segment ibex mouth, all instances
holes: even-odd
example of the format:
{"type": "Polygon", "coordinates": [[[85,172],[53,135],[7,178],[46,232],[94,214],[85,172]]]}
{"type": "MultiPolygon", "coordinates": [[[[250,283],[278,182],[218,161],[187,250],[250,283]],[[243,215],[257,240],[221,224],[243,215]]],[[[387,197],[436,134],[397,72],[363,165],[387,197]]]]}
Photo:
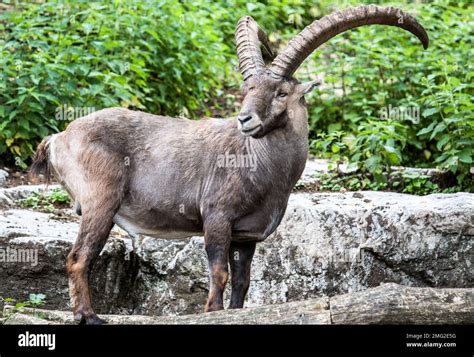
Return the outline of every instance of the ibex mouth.
{"type": "Polygon", "coordinates": [[[241,131],[244,135],[249,136],[251,136],[255,134],[259,131],[260,131],[261,126],[260,124],[252,128],[248,129],[246,129],[242,128],[241,131]]]}

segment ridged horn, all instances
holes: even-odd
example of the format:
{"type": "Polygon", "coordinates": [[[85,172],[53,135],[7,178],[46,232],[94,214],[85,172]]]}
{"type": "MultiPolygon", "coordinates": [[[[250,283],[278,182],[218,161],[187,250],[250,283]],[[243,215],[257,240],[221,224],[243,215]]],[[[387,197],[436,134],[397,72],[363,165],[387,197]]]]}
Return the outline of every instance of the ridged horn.
{"type": "Polygon", "coordinates": [[[237,54],[239,61],[239,69],[243,77],[244,81],[265,69],[265,64],[260,47],[261,43],[265,51],[265,57],[271,60],[275,57],[274,56],[271,50],[266,34],[258,25],[252,17],[248,16],[243,16],[238,22],[236,27],[235,36],[237,47],[237,54]]]}
{"type": "Polygon", "coordinates": [[[408,31],[415,35],[422,43],[425,49],[428,47],[429,39],[425,29],[410,15],[397,8],[391,7],[381,7],[374,5],[367,5],[354,8],[350,8],[333,13],[313,22],[291,40],[285,50],[279,54],[271,64],[270,70],[274,75],[286,77],[292,76],[305,59],[315,50],[320,46],[337,35],[348,30],[362,26],[376,24],[394,26],[399,27],[408,31]]]}

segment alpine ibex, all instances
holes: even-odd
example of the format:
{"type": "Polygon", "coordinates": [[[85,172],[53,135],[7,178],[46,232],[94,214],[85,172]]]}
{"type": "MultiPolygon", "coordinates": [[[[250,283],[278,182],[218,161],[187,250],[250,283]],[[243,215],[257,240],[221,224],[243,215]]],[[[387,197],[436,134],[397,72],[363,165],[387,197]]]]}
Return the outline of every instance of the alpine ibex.
{"type": "Polygon", "coordinates": [[[292,76],[303,61],[320,45],[346,30],[369,24],[398,26],[417,36],[426,49],[429,41],[425,30],[414,18],[396,8],[369,5],[340,11],[315,21],[290,41],[286,49],[274,58],[265,35],[252,18],[246,15],[238,22],[235,34],[240,71],[244,80],[242,107],[237,118],[192,120],[159,116],[120,108],[104,109],[76,120],[63,132],[45,138],[39,146],[31,169],[34,174],[53,174],[75,201],[77,210],[82,216],[78,237],[67,259],[71,299],[75,318],[82,323],[92,324],[101,322],[92,309],[88,278],[93,264],[103,247],[114,223],[133,235],[144,235],[171,239],[203,234],[210,268],[210,288],[205,311],[223,310],[223,292],[228,279],[228,265],[230,265],[232,290],[229,308],[242,308],[250,282],[250,267],[256,244],[269,236],[279,225],[285,212],[290,193],[303,171],[308,153],[308,122],[304,96],[317,84],[313,82],[301,84],[292,76]],[[260,45],[271,64],[265,64],[260,45]]]}

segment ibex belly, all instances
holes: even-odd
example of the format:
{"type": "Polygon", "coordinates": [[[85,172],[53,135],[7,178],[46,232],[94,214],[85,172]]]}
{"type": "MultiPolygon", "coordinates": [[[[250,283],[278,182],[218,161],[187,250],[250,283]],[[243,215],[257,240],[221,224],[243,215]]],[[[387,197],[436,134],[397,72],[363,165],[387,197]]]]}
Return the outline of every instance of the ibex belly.
{"type": "MultiPolygon", "coordinates": [[[[182,213],[164,210],[152,209],[137,209],[131,206],[123,205],[114,218],[114,222],[123,229],[133,236],[144,235],[164,239],[184,239],[193,236],[200,236],[204,235],[202,224],[197,215],[194,217],[182,213]]],[[[253,240],[261,241],[268,237],[276,228],[280,222],[284,212],[278,209],[274,209],[270,214],[265,214],[260,208],[253,213],[237,219],[234,223],[232,235],[232,239],[242,241],[249,240],[253,240]]]]}
{"type": "Polygon", "coordinates": [[[164,202],[143,203],[139,200],[132,200],[126,198],[114,218],[114,222],[120,227],[132,235],[144,235],[166,239],[183,239],[191,236],[203,234],[202,224],[195,210],[192,210],[189,205],[177,203],[175,204],[165,200],[164,202]]]}
{"type": "Polygon", "coordinates": [[[194,231],[190,230],[182,230],[178,228],[174,229],[165,229],[158,227],[150,227],[145,224],[141,222],[135,222],[128,217],[121,216],[120,214],[116,214],[114,218],[114,222],[121,228],[126,231],[133,236],[144,235],[164,239],[184,239],[193,236],[202,236],[203,234],[202,230],[198,230],[194,231]]]}

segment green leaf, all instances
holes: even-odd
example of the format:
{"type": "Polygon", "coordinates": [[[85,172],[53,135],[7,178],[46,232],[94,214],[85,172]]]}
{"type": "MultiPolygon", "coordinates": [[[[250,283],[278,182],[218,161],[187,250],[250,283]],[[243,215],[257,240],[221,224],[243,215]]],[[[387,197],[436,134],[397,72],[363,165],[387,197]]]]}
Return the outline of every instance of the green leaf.
{"type": "Polygon", "coordinates": [[[450,141],[450,135],[448,134],[444,134],[439,140],[436,144],[436,148],[441,151],[446,144],[450,141]]]}
{"type": "Polygon", "coordinates": [[[430,116],[434,114],[439,112],[439,109],[434,107],[432,108],[430,108],[423,111],[422,116],[425,117],[425,118],[430,116]]]}
{"type": "Polygon", "coordinates": [[[472,149],[470,148],[466,148],[459,152],[458,155],[459,161],[464,162],[462,163],[470,164],[473,162],[472,157],[472,149]]]}
{"type": "Polygon", "coordinates": [[[429,126],[420,130],[416,135],[419,136],[429,133],[433,130],[434,126],[438,123],[436,122],[432,122],[429,126]]]}
{"type": "Polygon", "coordinates": [[[29,294],[29,302],[30,302],[35,305],[42,304],[44,303],[44,299],[46,298],[46,295],[42,294],[29,294]]]}
{"type": "Polygon", "coordinates": [[[459,79],[455,77],[450,77],[449,80],[450,85],[454,87],[456,87],[460,85],[461,83],[459,79]]]}
{"type": "Polygon", "coordinates": [[[397,153],[397,150],[393,147],[388,145],[384,145],[385,152],[386,150],[389,153],[397,153]]]}
{"type": "Polygon", "coordinates": [[[369,172],[373,173],[379,168],[381,160],[381,157],[377,155],[373,156],[372,156],[365,161],[365,165],[369,171],[369,172]]]}
{"type": "Polygon", "coordinates": [[[445,130],[446,128],[446,124],[444,122],[440,122],[435,128],[431,134],[430,139],[431,140],[439,133],[445,130]]]}
{"type": "Polygon", "coordinates": [[[339,123],[332,123],[328,125],[328,130],[327,128],[328,133],[332,133],[341,129],[341,124],[339,123]]]}
{"type": "Polygon", "coordinates": [[[85,23],[81,25],[83,26],[81,27],[85,30],[84,31],[86,34],[87,35],[91,33],[94,27],[94,25],[89,23],[85,23]]]}

